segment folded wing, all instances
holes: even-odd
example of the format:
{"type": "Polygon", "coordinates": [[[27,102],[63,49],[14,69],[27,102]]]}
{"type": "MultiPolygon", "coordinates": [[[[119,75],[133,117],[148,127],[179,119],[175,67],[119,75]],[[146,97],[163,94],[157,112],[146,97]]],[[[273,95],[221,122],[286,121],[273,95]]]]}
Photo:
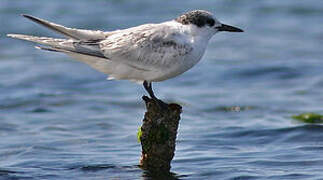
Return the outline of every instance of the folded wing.
{"type": "Polygon", "coordinates": [[[61,25],[50,22],[30,15],[23,14],[22,16],[30,20],[48,28],[54,31],[64,35],[69,38],[75,39],[78,40],[90,40],[105,39],[106,35],[103,31],[98,31],[77,29],[65,27],[61,25]]]}
{"type": "Polygon", "coordinates": [[[112,61],[117,61],[122,62],[134,67],[150,70],[168,68],[175,63],[179,63],[184,60],[185,56],[193,50],[193,49],[189,42],[182,40],[181,35],[176,31],[169,28],[171,27],[164,26],[160,24],[149,24],[127,29],[115,34],[108,37],[104,40],[100,42],[100,46],[102,53],[112,61]]]}

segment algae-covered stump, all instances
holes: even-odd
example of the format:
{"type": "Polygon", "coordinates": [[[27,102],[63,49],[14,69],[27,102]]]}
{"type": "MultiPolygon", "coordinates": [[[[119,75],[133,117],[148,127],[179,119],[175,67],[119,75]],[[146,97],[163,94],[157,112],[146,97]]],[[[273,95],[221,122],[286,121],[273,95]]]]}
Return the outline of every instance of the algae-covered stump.
{"type": "Polygon", "coordinates": [[[182,110],[181,106],[177,104],[164,104],[167,106],[160,106],[158,102],[146,96],[143,96],[143,100],[145,101],[147,112],[146,112],[143,120],[143,124],[140,129],[138,134],[142,147],[142,153],[140,161],[140,166],[144,169],[154,172],[169,172],[170,168],[171,161],[174,156],[176,136],[182,110]]]}

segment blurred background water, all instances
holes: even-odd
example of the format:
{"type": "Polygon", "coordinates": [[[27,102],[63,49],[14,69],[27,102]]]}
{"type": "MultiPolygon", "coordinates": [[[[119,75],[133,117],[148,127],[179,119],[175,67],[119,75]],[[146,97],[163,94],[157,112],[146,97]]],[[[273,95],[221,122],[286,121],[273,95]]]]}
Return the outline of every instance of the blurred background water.
{"type": "Polygon", "coordinates": [[[185,12],[195,9],[203,9],[213,12],[220,21],[243,28],[245,33],[218,33],[211,41],[202,61],[195,67],[177,78],[155,84],[155,91],[160,98],[183,105],[183,112],[179,130],[176,154],[172,164],[173,178],[186,179],[323,179],[323,126],[316,124],[311,125],[297,122],[291,118],[292,115],[307,112],[322,113],[323,99],[323,72],[323,1],[317,0],[298,1],[292,0],[283,0],[253,1],[249,0],[187,1],[116,0],[32,1],[0,0],[0,179],[149,179],[150,175],[137,167],[141,150],[140,144],[136,141],[136,132],[141,123],[145,109],[141,97],[145,92],[141,86],[125,81],[105,81],[106,76],[64,55],[36,50],[31,43],[5,38],[6,33],[23,33],[44,36],[59,36],[19,16],[24,13],[50,20],[67,26],[88,29],[112,30],[125,28],[151,22],[156,23],[172,19],[185,12]]]}

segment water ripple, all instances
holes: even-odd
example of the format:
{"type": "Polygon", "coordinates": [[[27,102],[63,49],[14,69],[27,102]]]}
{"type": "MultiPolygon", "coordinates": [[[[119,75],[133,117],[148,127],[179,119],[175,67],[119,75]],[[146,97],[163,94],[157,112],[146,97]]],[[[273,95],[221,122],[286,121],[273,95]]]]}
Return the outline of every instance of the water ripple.
{"type": "Polygon", "coordinates": [[[219,20],[243,28],[245,33],[219,33],[210,42],[202,61],[189,71],[177,78],[160,83],[155,83],[154,89],[159,97],[168,101],[179,102],[183,107],[183,111],[174,160],[172,164],[172,171],[165,179],[322,179],[323,155],[323,126],[298,123],[291,119],[292,115],[308,112],[322,113],[323,97],[322,91],[323,83],[322,71],[323,67],[322,18],[323,1],[318,0],[298,1],[293,0],[275,1],[204,1],[188,0],[184,3],[180,1],[91,1],[22,1],[0,0],[0,9],[0,32],[0,179],[158,179],[155,175],[140,169],[138,165],[141,149],[136,137],[136,132],[142,121],[145,109],[141,97],[145,92],[141,86],[122,81],[106,81],[106,75],[97,72],[86,65],[72,60],[67,56],[35,50],[30,44],[4,37],[8,33],[23,33],[44,36],[62,37],[23,19],[19,14],[26,13],[72,27],[108,30],[120,29],[151,22],[156,23],[172,19],[178,15],[191,9],[204,9],[215,13],[219,20]]]}

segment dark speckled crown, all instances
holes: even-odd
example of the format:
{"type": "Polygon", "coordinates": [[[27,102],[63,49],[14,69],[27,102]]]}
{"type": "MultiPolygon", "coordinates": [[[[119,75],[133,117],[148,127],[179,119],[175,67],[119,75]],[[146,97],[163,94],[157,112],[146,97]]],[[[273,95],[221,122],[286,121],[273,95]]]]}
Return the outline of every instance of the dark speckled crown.
{"type": "Polygon", "coordinates": [[[212,14],[210,12],[202,10],[193,10],[195,11],[191,11],[184,14],[175,19],[178,22],[182,24],[194,24],[199,27],[202,27],[206,25],[213,26],[215,23],[215,21],[212,14]]]}

